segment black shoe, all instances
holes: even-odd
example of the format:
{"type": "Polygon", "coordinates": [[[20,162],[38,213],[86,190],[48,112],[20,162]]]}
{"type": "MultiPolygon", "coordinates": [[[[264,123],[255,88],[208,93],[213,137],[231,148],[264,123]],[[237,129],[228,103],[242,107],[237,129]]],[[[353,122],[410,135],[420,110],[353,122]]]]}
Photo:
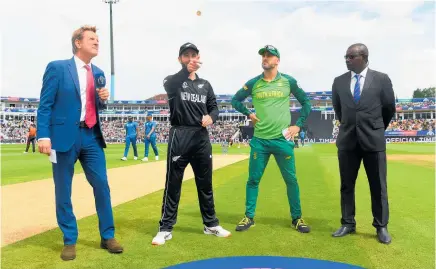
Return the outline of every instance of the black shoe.
{"type": "Polygon", "coordinates": [[[382,227],[384,228],[378,228],[377,231],[377,236],[380,243],[386,244],[390,244],[392,239],[389,233],[388,232],[386,227],[382,227]]]}
{"type": "Polygon", "coordinates": [[[255,225],[254,220],[245,216],[238,224],[236,227],[236,231],[244,231],[248,229],[252,226],[254,227],[255,225]]]}
{"type": "Polygon", "coordinates": [[[356,231],[355,227],[341,226],[337,231],[332,234],[333,237],[342,237],[348,234],[351,234],[356,232],[356,231]]]}
{"type": "Polygon", "coordinates": [[[301,218],[300,218],[293,220],[292,223],[296,230],[302,233],[309,233],[310,231],[310,227],[306,224],[305,224],[303,219],[301,218]]]}

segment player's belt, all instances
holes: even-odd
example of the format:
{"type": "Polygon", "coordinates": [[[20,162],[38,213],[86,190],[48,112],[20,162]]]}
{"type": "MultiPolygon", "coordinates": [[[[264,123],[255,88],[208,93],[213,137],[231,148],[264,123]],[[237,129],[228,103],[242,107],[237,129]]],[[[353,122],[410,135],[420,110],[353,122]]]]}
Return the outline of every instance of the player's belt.
{"type": "Polygon", "coordinates": [[[80,121],[79,127],[82,128],[88,128],[88,127],[85,122],[86,121],[80,121]]]}

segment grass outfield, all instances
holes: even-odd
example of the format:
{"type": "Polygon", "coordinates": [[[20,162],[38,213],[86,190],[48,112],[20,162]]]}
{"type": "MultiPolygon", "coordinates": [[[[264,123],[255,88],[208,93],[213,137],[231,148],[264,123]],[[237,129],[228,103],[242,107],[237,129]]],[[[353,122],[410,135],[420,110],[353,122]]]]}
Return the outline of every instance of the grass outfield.
{"type": "MultiPolygon", "coordinates": [[[[34,153],[23,154],[26,145],[1,145],[1,186],[6,185],[42,179],[51,178],[52,174],[51,166],[47,155],[43,155],[37,152],[33,154],[34,153]]],[[[124,144],[111,144],[105,149],[107,165],[107,169],[138,164],[142,163],[139,159],[142,159],[144,154],[144,144],[140,144],[138,147],[139,160],[133,161],[133,150],[131,146],[128,155],[128,161],[122,161],[120,160],[124,153],[124,144]]],[[[166,160],[167,144],[159,144],[158,147],[160,158],[160,160],[166,160]]],[[[243,146],[239,149],[235,147],[229,149],[229,154],[241,153],[245,153],[249,152],[249,148],[243,146]]],[[[75,167],[75,173],[82,173],[83,170],[78,160],[75,167]]],[[[218,145],[213,145],[213,152],[216,154],[221,154],[221,147],[218,145]]],[[[150,145],[149,158],[150,161],[154,161],[154,154],[150,145]]]]}
{"type": "MultiPolygon", "coordinates": [[[[52,177],[52,173],[51,166],[48,160],[48,156],[37,153],[33,153],[23,154],[26,145],[1,145],[1,186],[6,185],[48,178],[52,177]],[[26,167],[23,169],[23,164],[26,167]]],[[[107,169],[138,164],[142,162],[140,160],[136,161],[133,160],[133,151],[131,147],[128,156],[129,160],[126,162],[120,160],[124,152],[124,145],[116,144],[110,144],[105,150],[107,165],[107,169]]],[[[435,154],[435,149],[434,144],[388,144],[388,154],[400,154],[404,155],[417,154],[435,154]]],[[[240,154],[249,153],[249,147],[242,146],[240,149],[235,146],[229,149],[229,154],[240,154]]],[[[331,152],[336,149],[330,144],[317,144],[316,149],[320,152],[331,152]]],[[[159,144],[158,147],[161,160],[166,158],[167,144],[159,144]]],[[[138,149],[139,159],[142,159],[144,152],[144,144],[139,144],[138,149]]],[[[221,147],[218,145],[213,145],[213,154],[221,154],[221,147]]],[[[82,173],[83,169],[78,161],[75,167],[75,173],[82,173]]],[[[150,146],[150,152],[149,156],[150,161],[154,161],[154,154],[150,146]]]]}
{"type": "MultiPolygon", "coordinates": [[[[214,171],[214,188],[217,213],[222,225],[233,232],[233,236],[227,239],[203,235],[196,190],[194,181],[188,181],[183,184],[178,221],[173,232],[173,239],[163,246],[153,247],[151,241],[157,230],[162,198],[162,190],[115,207],[116,235],[125,248],[125,254],[111,255],[99,248],[98,222],[95,215],[78,221],[79,235],[76,260],[64,263],[59,257],[62,246],[62,236],[58,228],[2,248],[2,268],[160,268],[185,262],[216,257],[250,255],[270,255],[314,258],[354,264],[369,268],[434,268],[435,250],[435,184],[434,180],[435,168],[427,165],[411,164],[406,162],[390,161],[388,165],[388,190],[390,206],[390,222],[389,229],[394,241],[388,246],[378,243],[375,237],[375,229],[371,226],[372,220],[369,188],[364,169],[360,170],[356,186],[356,208],[357,234],[341,238],[332,238],[330,234],[340,226],[339,177],[335,145],[314,145],[295,150],[303,213],[303,217],[313,227],[310,234],[300,234],[290,227],[289,209],[284,184],[274,158],[271,159],[261,183],[256,218],[256,226],[244,233],[234,233],[235,224],[243,217],[248,160],[214,171]]],[[[388,152],[403,155],[412,152],[416,154],[434,154],[434,144],[389,145],[388,152]]],[[[119,158],[119,150],[113,156],[114,161],[119,158]]]]}

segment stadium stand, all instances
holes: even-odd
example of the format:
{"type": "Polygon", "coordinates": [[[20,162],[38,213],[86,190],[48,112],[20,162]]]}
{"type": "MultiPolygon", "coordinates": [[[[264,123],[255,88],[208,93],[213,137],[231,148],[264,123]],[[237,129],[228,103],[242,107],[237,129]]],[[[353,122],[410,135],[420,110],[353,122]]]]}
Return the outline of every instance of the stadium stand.
{"type": "MultiPolygon", "coordinates": [[[[168,121],[169,113],[166,94],[158,94],[146,100],[117,100],[108,105],[107,110],[102,111],[100,115],[105,138],[110,143],[122,143],[124,136],[123,127],[128,115],[133,116],[140,126],[140,139],[143,140],[143,126],[146,115],[151,115],[159,123],[157,128],[158,142],[162,143],[168,141],[168,131],[170,127],[168,121]]],[[[395,118],[391,123],[386,131],[386,138],[403,137],[402,141],[434,141],[435,119],[435,98],[414,98],[410,99],[397,99],[397,112],[395,118]]],[[[39,98],[5,97],[1,97],[1,111],[0,116],[1,128],[0,137],[2,143],[24,143],[30,123],[37,121],[36,114],[39,102],[39,98]]],[[[336,121],[331,102],[331,90],[321,92],[307,92],[313,109],[308,119],[306,128],[308,142],[323,143],[333,143],[340,124],[336,121]]],[[[216,95],[220,113],[219,121],[208,128],[210,134],[210,138],[213,143],[220,143],[224,140],[228,139],[240,130],[239,140],[252,136],[252,126],[245,116],[234,110],[230,103],[232,95],[216,95]]],[[[300,108],[297,100],[291,95],[290,100],[292,122],[294,123],[298,117],[300,108]]],[[[247,108],[254,111],[250,98],[244,101],[247,108]]]]}

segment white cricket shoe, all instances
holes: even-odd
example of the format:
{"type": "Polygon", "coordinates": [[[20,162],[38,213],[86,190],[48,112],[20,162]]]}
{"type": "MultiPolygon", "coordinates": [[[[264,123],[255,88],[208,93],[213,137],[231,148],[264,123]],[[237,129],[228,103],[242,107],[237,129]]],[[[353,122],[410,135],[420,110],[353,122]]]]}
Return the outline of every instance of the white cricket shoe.
{"type": "Polygon", "coordinates": [[[159,160],[159,156],[155,156],[155,160],[158,161],[159,160]]]}
{"type": "Polygon", "coordinates": [[[135,156],[134,159],[135,160],[139,159],[135,156]]]}
{"type": "Polygon", "coordinates": [[[145,157],[141,160],[144,161],[148,161],[148,157],[145,157]]]}
{"type": "Polygon", "coordinates": [[[158,232],[156,236],[154,237],[152,241],[152,245],[161,245],[165,244],[166,241],[172,239],[172,234],[173,233],[164,231],[165,232],[158,232]]]}
{"type": "Polygon", "coordinates": [[[231,232],[230,232],[226,230],[220,226],[210,227],[206,227],[205,225],[204,230],[204,234],[211,235],[215,235],[219,237],[227,237],[231,236],[231,232]]]}
{"type": "Polygon", "coordinates": [[[121,160],[126,161],[127,159],[128,158],[125,157],[121,158],[121,160]]]}

